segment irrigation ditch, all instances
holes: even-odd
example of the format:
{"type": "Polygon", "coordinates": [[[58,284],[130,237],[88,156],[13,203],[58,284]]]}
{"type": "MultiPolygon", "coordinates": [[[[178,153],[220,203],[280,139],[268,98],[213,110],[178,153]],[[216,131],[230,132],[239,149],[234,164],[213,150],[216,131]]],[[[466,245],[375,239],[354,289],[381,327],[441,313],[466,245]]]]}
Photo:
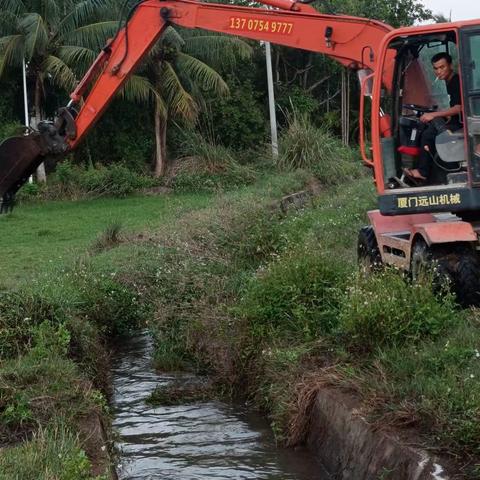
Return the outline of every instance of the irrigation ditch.
{"type": "Polygon", "coordinates": [[[115,433],[115,464],[113,475],[120,480],[199,480],[214,479],[325,480],[340,479],[445,480],[450,478],[438,459],[424,451],[410,446],[407,440],[388,432],[376,431],[356,412],[354,399],[330,388],[318,389],[305,419],[308,424],[305,446],[293,448],[283,448],[276,444],[269,425],[261,415],[243,402],[218,400],[208,387],[208,378],[185,372],[160,373],[153,368],[152,359],[154,352],[152,340],[148,332],[142,332],[124,339],[115,350],[112,359],[112,423],[115,433]]]}
{"type": "MultiPolygon", "coordinates": [[[[215,325],[220,311],[205,305],[205,282],[215,282],[207,269],[196,270],[183,256],[183,261],[176,265],[176,275],[183,269],[194,275],[176,284],[179,290],[172,298],[158,303],[152,327],[157,351],[153,347],[151,338],[145,334],[129,339],[116,354],[113,371],[115,427],[119,434],[120,467],[117,471],[120,479],[140,479],[153,478],[190,479],[219,478],[325,480],[333,479],[356,480],[445,480],[452,477],[443,461],[419,447],[414,433],[373,425],[361,414],[361,403],[354,393],[337,385],[329,379],[329,364],[324,365],[323,375],[313,375],[308,382],[304,377],[278,379],[253,378],[268,371],[246,363],[238,357],[239,345],[246,340],[241,326],[230,324],[230,329],[219,334],[217,326],[224,326],[225,318],[215,325]],[[264,382],[268,388],[277,381],[277,388],[296,389],[296,408],[288,426],[277,426],[277,447],[266,424],[253,410],[264,382]],[[204,366],[214,375],[209,381],[187,373],[159,373],[151,366],[156,364],[171,370],[186,364],[204,366]],[[256,389],[257,399],[248,407],[237,402],[219,400],[215,388],[209,388],[216,383],[234,392],[233,397],[247,398],[256,389]],[[200,318],[188,319],[188,315],[200,314],[200,318]],[[244,371],[235,371],[239,364],[244,371]],[[176,303],[180,296],[187,297],[176,303]]],[[[276,207],[280,219],[292,211],[299,212],[312,201],[313,190],[303,190],[283,197],[276,207]]],[[[196,250],[192,252],[201,266],[219,260],[219,252],[211,249],[198,248],[198,237],[209,246],[210,235],[218,234],[218,230],[210,226],[211,230],[202,229],[202,234],[195,238],[196,250]]],[[[228,291],[224,283],[215,293],[215,304],[228,291]]],[[[273,401],[282,402],[281,394],[272,394],[273,401]]],[[[165,266],[168,275],[173,275],[172,270],[165,266]]],[[[270,412],[279,407],[270,405],[270,412]]],[[[191,243],[186,250],[192,253],[191,243]]]]}
{"type": "Polygon", "coordinates": [[[146,332],[124,339],[112,358],[113,408],[113,425],[118,437],[116,445],[118,451],[116,469],[119,480],[128,479],[201,480],[212,479],[227,480],[231,479],[312,480],[326,480],[330,478],[316,460],[304,449],[287,449],[277,447],[267,421],[242,403],[209,398],[203,392],[207,380],[191,373],[180,372],[158,373],[152,367],[153,346],[149,333],[146,332]]]}

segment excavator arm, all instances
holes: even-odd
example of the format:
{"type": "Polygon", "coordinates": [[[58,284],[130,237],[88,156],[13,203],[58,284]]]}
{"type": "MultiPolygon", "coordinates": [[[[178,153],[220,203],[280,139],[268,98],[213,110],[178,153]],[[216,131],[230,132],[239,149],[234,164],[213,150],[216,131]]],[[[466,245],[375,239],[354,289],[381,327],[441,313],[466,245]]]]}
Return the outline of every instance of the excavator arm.
{"type": "MultiPolygon", "coordinates": [[[[137,3],[130,12],[125,26],[109,41],[71,95],[71,101],[67,107],[60,110],[56,123],[45,123],[39,127],[39,131],[24,137],[16,137],[6,140],[0,147],[0,197],[6,202],[11,198],[45,156],[63,154],[76,147],[105,110],[111,100],[169,25],[176,25],[188,28],[198,28],[258,40],[263,40],[282,45],[325,54],[350,68],[375,70],[378,50],[382,39],[393,28],[380,22],[363,18],[320,14],[309,5],[291,0],[261,0],[267,8],[258,8],[212,3],[204,3],[192,0],[144,0],[137,3]],[[79,113],[73,108],[81,104],[79,113]]],[[[386,85],[391,81],[391,71],[382,73],[386,85]]]]}

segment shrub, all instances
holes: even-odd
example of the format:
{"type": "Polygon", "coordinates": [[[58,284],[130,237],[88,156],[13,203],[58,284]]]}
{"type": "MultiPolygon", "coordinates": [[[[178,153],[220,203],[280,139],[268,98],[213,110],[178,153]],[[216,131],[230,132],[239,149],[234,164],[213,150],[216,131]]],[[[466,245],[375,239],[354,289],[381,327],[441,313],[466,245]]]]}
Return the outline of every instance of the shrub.
{"type": "Polygon", "coordinates": [[[39,197],[44,189],[44,184],[32,183],[28,182],[24,184],[17,194],[16,199],[20,201],[26,201],[34,199],[39,197]]]}
{"type": "Polygon", "coordinates": [[[252,183],[256,177],[255,172],[248,166],[240,165],[230,150],[223,146],[210,143],[200,135],[191,132],[185,136],[181,152],[184,157],[177,161],[173,172],[174,176],[171,183],[176,190],[181,191],[216,191],[222,189],[243,186],[252,183]]]}
{"type": "Polygon", "coordinates": [[[432,290],[431,282],[427,281],[411,285],[405,277],[395,271],[387,270],[368,277],[359,276],[349,289],[341,308],[339,317],[340,321],[339,330],[345,343],[351,348],[359,351],[370,352],[382,347],[393,346],[398,346],[418,341],[425,338],[433,338],[437,337],[455,322],[459,320],[459,315],[455,309],[454,296],[445,291],[442,296],[436,296],[432,290]]]}
{"type": "Polygon", "coordinates": [[[262,107],[263,101],[255,88],[250,81],[241,82],[236,78],[228,77],[227,81],[230,89],[230,95],[224,98],[216,96],[208,101],[207,113],[203,113],[204,120],[200,123],[211,125],[210,129],[223,145],[236,150],[242,150],[254,145],[262,144],[266,139],[267,125],[262,107]]]}
{"type": "Polygon", "coordinates": [[[2,143],[5,139],[9,137],[18,135],[22,135],[25,130],[25,127],[20,124],[21,123],[11,121],[13,122],[2,124],[0,124],[0,143],[2,143]]]}
{"type": "Polygon", "coordinates": [[[146,188],[154,185],[155,181],[152,179],[131,171],[123,165],[115,164],[108,167],[98,166],[94,169],[89,169],[83,172],[79,177],[78,184],[86,193],[94,195],[106,195],[118,197],[123,197],[141,188],[146,188]]]}
{"type": "Polygon", "coordinates": [[[341,286],[344,276],[343,269],[330,259],[314,251],[305,250],[284,255],[281,260],[274,263],[265,271],[258,272],[248,285],[242,297],[237,311],[249,319],[251,332],[254,337],[290,337],[293,333],[300,341],[309,341],[321,334],[326,334],[336,326],[341,286]]]}
{"type": "Polygon", "coordinates": [[[290,170],[301,168],[306,168],[311,170],[324,185],[333,185],[343,183],[348,179],[355,178],[361,175],[361,163],[357,160],[353,150],[342,145],[340,141],[328,132],[317,128],[310,123],[306,116],[293,115],[288,128],[280,137],[280,152],[277,163],[279,169],[290,170]]]}
{"type": "Polygon", "coordinates": [[[319,106],[318,100],[307,90],[296,85],[289,85],[287,86],[280,87],[280,93],[275,95],[277,96],[276,102],[281,111],[287,112],[293,108],[297,112],[301,114],[309,114],[315,111],[319,106]]]}
{"type": "Polygon", "coordinates": [[[91,465],[85,453],[80,447],[78,438],[74,435],[63,425],[59,425],[40,430],[29,440],[16,447],[4,450],[0,456],[0,479],[4,480],[11,479],[34,480],[50,480],[54,478],[58,480],[94,480],[90,473],[91,465]]]}
{"type": "Polygon", "coordinates": [[[23,186],[18,195],[19,200],[27,200],[33,197],[48,199],[63,199],[68,198],[75,199],[89,197],[108,196],[123,197],[137,190],[154,186],[157,182],[155,179],[135,172],[120,164],[115,164],[108,166],[98,166],[86,169],[76,166],[68,160],[58,164],[54,173],[49,176],[48,183],[44,186],[39,186],[35,184],[27,184],[23,186]]]}
{"type": "Polygon", "coordinates": [[[147,308],[141,300],[140,291],[135,289],[135,285],[130,286],[104,274],[99,274],[89,270],[81,270],[76,276],[79,285],[80,306],[81,314],[100,327],[103,334],[118,335],[125,334],[139,327],[147,316],[147,308]]]}
{"type": "Polygon", "coordinates": [[[37,293],[28,291],[24,289],[17,292],[0,293],[0,358],[10,358],[23,353],[31,346],[34,332],[36,327],[45,321],[49,321],[55,324],[61,324],[65,319],[65,314],[60,305],[55,304],[37,293]]]}

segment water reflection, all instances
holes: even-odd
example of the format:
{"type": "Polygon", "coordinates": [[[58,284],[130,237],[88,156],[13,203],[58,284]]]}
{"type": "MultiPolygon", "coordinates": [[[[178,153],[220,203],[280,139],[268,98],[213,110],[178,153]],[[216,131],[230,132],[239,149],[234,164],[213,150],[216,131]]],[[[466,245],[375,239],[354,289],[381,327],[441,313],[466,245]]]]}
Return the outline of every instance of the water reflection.
{"type": "Polygon", "coordinates": [[[324,480],[328,478],[319,465],[302,450],[296,451],[276,448],[270,430],[264,420],[244,407],[215,401],[183,405],[152,408],[144,400],[156,386],[167,385],[180,380],[191,381],[193,376],[186,374],[156,374],[150,364],[153,343],[146,334],[128,340],[117,353],[113,370],[115,427],[121,436],[118,446],[121,451],[121,458],[118,472],[120,480],[205,480],[209,479],[222,480],[242,479],[269,480],[324,480]]]}

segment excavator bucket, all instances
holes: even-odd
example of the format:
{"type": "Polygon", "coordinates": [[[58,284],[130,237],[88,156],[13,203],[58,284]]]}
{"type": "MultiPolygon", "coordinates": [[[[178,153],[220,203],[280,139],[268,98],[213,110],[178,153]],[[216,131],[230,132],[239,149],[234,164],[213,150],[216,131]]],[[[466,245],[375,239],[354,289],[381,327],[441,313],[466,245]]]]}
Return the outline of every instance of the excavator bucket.
{"type": "Polygon", "coordinates": [[[41,163],[44,159],[42,154],[41,139],[38,134],[34,133],[26,136],[19,136],[8,138],[0,144],[0,214],[11,209],[14,195],[41,163]]]}

